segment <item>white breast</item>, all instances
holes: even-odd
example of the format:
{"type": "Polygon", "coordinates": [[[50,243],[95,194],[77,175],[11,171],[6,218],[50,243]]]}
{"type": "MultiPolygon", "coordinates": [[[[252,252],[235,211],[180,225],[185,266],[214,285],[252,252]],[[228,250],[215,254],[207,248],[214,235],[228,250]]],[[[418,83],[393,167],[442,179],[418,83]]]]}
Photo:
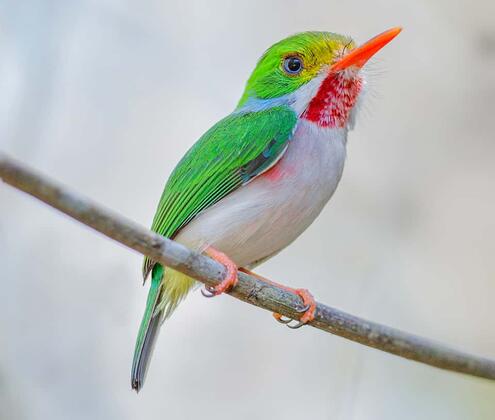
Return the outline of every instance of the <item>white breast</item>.
{"type": "Polygon", "coordinates": [[[321,128],[309,121],[301,119],[285,154],[274,168],[250,182],[199,215],[183,228],[176,238],[180,242],[199,251],[209,245],[224,252],[237,264],[244,267],[253,266],[275,254],[290,244],[314,221],[334,192],[341,177],[345,159],[346,129],[321,128]]]}

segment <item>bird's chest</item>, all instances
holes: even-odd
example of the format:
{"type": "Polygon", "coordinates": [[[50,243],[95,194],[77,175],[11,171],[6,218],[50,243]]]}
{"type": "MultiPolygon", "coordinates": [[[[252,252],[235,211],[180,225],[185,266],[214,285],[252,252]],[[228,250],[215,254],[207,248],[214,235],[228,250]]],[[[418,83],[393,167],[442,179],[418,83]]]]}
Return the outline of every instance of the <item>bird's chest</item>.
{"type": "Polygon", "coordinates": [[[206,244],[211,245],[226,253],[238,264],[242,266],[251,265],[276,253],[291,243],[314,221],[334,192],[340,179],[345,159],[346,131],[341,129],[321,128],[309,121],[301,120],[284,156],[270,169],[246,185],[240,188],[204,212],[191,222],[181,233],[177,239],[189,246],[200,248],[206,244]]]}
{"type": "Polygon", "coordinates": [[[336,129],[321,127],[311,121],[301,120],[285,154],[277,165],[272,168],[257,179],[258,186],[269,191],[273,202],[277,202],[281,212],[287,213],[287,219],[297,220],[311,217],[314,213],[318,214],[335,191],[342,174],[346,153],[346,131],[342,129],[336,129]]]}
{"type": "Polygon", "coordinates": [[[252,256],[259,251],[263,256],[268,256],[281,250],[291,243],[315,220],[335,191],[342,175],[346,152],[346,131],[324,128],[303,119],[299,124],[294,136],[285,154],[280,162],[253,182],[251,196],[258,200],[258,214],[254,211],[251,226],[256,226],[257,239],[252,241],[249,259],[256,261],[252,256]]]}

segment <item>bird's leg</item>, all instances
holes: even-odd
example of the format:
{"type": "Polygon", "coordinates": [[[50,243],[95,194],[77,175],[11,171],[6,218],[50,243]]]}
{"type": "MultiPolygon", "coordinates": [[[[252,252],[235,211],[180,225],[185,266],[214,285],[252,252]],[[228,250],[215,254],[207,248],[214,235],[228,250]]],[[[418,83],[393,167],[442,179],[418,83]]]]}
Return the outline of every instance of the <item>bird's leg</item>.
{"type": "Polygon", "coordinates": [[[315,317],[316,301],[310,292],[306,289],[296,289],[275,282],[259,275],[245,268],[242,267],[238,270],[250,275],[251,275],[259,279],[263,282],[276,286],[285,290],[296,294],[301,297],[304,307],[298,312],[303,313],[300,319],[296,324],[292,325],[289,323],[294,320],[288,318],[284,318],[280,313],[273,313],[274,318],[280,323],[287,324],[289,328],[296,329],[312,321],[315,317]]]}
{"type": "Polygon", "coordinates": [[[210,246],[204,251],[207,255],[221,264],[226,268],[226,274],[224,280],[220,283],[214,287],[210,286],[205,286],[205,288],[201,289],[201,293],[206,297],[210,298],[216,296],[225,292],[230,289],[236,285],[238,281],[237,268],[236,264],[225,254],[221,252],[210,246]]]}

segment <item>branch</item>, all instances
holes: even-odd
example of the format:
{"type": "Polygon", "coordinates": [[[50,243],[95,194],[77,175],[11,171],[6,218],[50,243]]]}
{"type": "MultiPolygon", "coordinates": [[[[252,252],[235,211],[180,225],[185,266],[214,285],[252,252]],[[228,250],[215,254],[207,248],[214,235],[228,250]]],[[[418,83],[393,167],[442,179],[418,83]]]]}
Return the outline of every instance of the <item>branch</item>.
{"type": "MultiPolygon", "coordinates": [[[[86,225],[140,253],[148,256],[164,265],[186,274],[210,286],[215,286],[223,279],[224,267],[216,261],[192,251],[180,244],[150,231],[131,221],[100,206],[31,170],[0,152],[0,178],[8,184],[35,197],[86,225]]],[[[325,331],[380,350],[443,369],[495,380],[495,362],[490,360],[456,351],[435,342],[354,316],[318,302],[315,319],[309,325],[325,331]]],[[[228,294],[243,301],[273,312],[277,312],[297,320],[301,314],[297,312],[301,307],[300,298],[296,295],[241,272],[239,272],[239,283],[228,294]]]]}

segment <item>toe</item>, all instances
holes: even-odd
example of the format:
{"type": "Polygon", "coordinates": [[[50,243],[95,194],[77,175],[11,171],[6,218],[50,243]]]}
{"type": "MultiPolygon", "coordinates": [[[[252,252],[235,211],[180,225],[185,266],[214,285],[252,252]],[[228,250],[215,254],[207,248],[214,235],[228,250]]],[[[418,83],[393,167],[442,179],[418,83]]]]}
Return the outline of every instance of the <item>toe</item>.
{"type": "Polygon", "coordinates": [[[313,296],[308,290],[304,289],[296,289],[296,293],[300,296],[303,301],[304,305],[308,307],[308,308],[304,313],[300,320],[303,324],[310,322],[314,319],[315,315],[316,307],[316,302],[313,296]]]}
{"type": "Polygon", "coordinates": [[[293,320],[290,318],[284,318],[281,314],[277,313],[273,313],[273,317],[280,323],[284,324],[288,324],[293,320]]]}
{"type": "MultiPolygon", "coordinates": [[[[225,254],[209,246],[206,251],[207,255],[214,259],[220,263],[225,267],[226,271],[224,280],[220,283],[214,287],[206,288],[206,291],[211,293],[214,296],[218,295],[225,292],[229,290],[237,284],[238,280],[238,270],[236,264],[225,254]]],[[[202,292],[205,297],[206,295],[202,292]]]]}

